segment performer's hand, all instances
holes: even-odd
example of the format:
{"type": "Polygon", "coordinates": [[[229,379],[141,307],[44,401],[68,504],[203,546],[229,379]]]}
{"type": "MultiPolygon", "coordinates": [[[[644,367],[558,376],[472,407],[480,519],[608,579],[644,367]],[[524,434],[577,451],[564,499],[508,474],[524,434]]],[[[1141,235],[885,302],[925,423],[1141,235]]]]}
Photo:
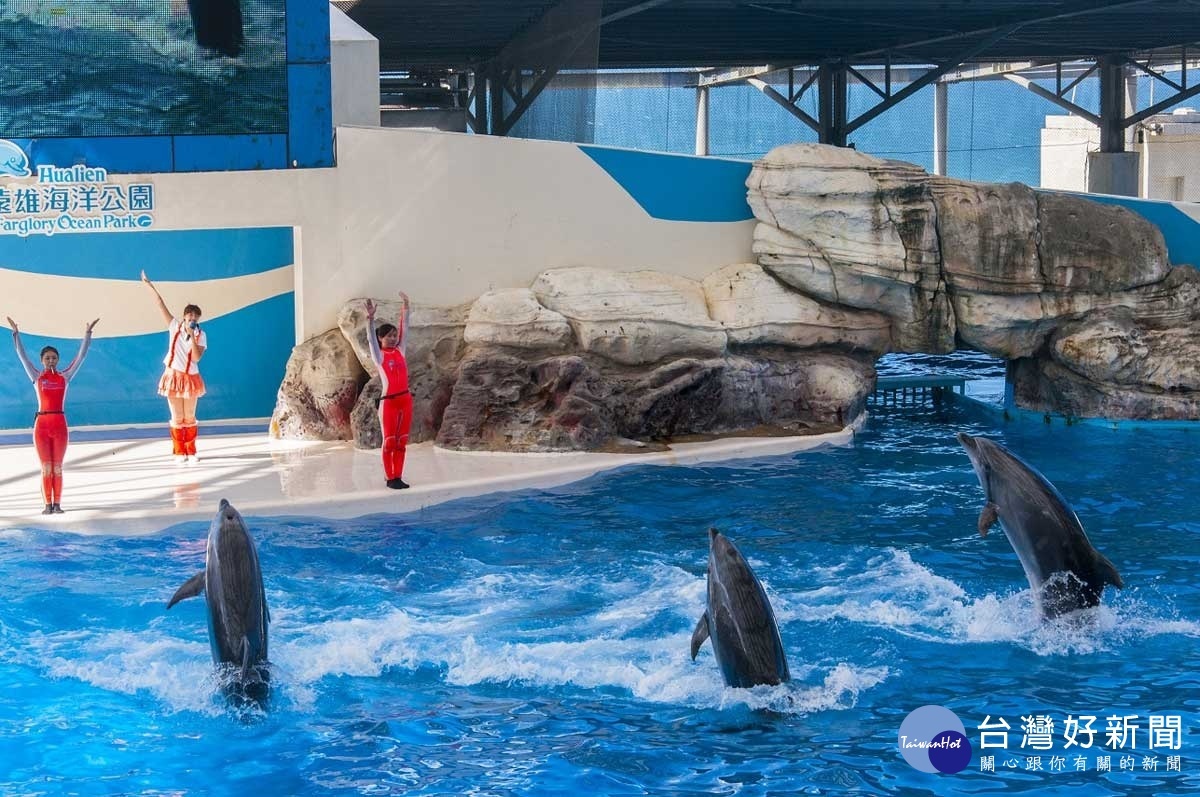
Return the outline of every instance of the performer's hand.
{"type": "Polygon", "coordinates": [[[409,298],[406,292],[400,290],[399,295],[406,309],[409,306],[410,302],[409,298]]]}
{"type": "Polygon", "coordinates": [[[152,286],[152,282],[151,282],[143,268],[141,271],[141,281],[148,285],[152,286]]]}
{"type": "Polygon", "coordinates": [[[93,329],[100,319],[98,318],[87,324],[86,329],[86,333],[91,333],[93,329]]]}
{"type": "Polygon", "coordinates": [[[376,306],[372,300],[368,298],[365,301],[365,307],[368,319],[373,319],[375,315],[376,310],[376,306]]]}
{"type": "Polygon", "coordinates": [[[6,317],[7,322],[14,334],[18,332],[18,326],[16,322],[10,317],[6,317]]]}

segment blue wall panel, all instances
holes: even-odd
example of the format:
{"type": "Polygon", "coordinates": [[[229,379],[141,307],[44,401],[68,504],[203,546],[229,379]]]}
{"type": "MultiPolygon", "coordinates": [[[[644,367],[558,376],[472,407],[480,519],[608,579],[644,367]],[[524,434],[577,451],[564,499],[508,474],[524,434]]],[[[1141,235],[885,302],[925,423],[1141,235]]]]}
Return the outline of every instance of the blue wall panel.
{"type": "Polygon", "coordinates": [[[287,168],[287,145],[285,135],[256,135],[192,136],[177,136],[174,141],[174,165],[176,172],[275,169],[287,168]]]}
{"type": "MultiPolygon", "coordinates": [[[[138,280],[142,266],[156,282],[220,283],[224,312],[209,306],[202,321],[210,345],[200,366],[209,390],[199,405],[199,419],[260,418],[271,414],[295,338],[295,297],[292,289],[294,234],[293,228],[247,228],[243,229],[62,234],[51,236],[0,236],[0,277],[20,282],[35,274],[39,290],[55,295],[87,295],[89,315],[78,319],[78,336],[89,318],[100,316],[101,322],[85,363],[70,386],[66,411],[73,426],[164,422],[167,418],[166,401],[157,395],[156,388],[168,342],[165,324],[157,318],[124,334],[105,335],[105,321],[127,316],[130,295],[151,302],[138,280]],[[276,271],[286,267],[286,273],[266,280],[238,280],[243,276],[276,271]]],[[[0,429],[30,428],[36,401],[30,382],[6,336],[0,349],[0,429]]],[[[63,326],[47,326],[47,319],[23,315],[19,298],[8,312],[20,323],[26,350],[33,359],[43,345],[55,345],[68,362],[79,348],[79,337],[61,337],[63,326]],[[39,327],[54,329],[54,335],[36,334],[39,327]]],[[[183,301],[178,286],[170,298],[183,301]]]]}
{"type": "Polygon", "coordinates": [[[330,16],[328,0],[287,0],[287,59],[289,64],[298,63],[328,63],[330,59],[330,16]]]}
{"type": "Polygon", "coordinates": [[[39,165],[51,165],[65,167],[81,164],[102,168],[115,173],[139,173],[171,171],[173,167],[172,161],[171,138],[167,136],[131,136],[125,137],[18,139],[14,141],[27,152],[32,169],[39,165]]]}
{"type": "Polygon", "coordinates": [[[331,73],[329,63],[306,65],[289,65],[288,79],[289,103],[289,162],[292,167],[320,167],[333,165],[333,136],[331,94],[331,73]]]}

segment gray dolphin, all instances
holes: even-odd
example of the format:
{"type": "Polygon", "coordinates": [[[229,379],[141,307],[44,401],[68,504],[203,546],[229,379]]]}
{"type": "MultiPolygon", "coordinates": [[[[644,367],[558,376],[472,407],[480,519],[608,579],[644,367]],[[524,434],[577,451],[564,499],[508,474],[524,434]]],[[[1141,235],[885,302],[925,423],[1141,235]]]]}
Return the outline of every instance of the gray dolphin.
{"type": "Polygon", "coordinates": [[[730,687],[751,687],[759,685],[776,685],[791,679],[775,617],[766,594],[749,565],[734,545],[715,529],[709,528],[710,546],[707,580],[707,608],[700,618],[692,635],[690,652],[693,660],[704,641],[709,638],[725,682],[730,687]]]}
{"type": "Polygon", "coordinates": [[[1099,604],[1106,583],[1123,589],[1123,582],[1114,565],[1092,546],[1076,515],[1055,487],[1040,473],[1004,447],[989,439],[959,433],[956,438],[964,447],[985,494],[986,502],[977,523],[983,537],[998,519],[1024,570],[1038,606],[1045,617],[1052,618],[1099,604]]]}
{"type": "Polygon", "coordinates": [[[265,700],[269,676],[267,667],[269,615],[259,562],[254,544],[239,512],[223,498],[209,529],[205,569],[189,579],[176,591],[167,605],[167,610],[180,601],[205,593],[211,649],[214,665],[232,665],[236,670],[226,691],[233,697],[244,697],[260,703],[265,700]]]}

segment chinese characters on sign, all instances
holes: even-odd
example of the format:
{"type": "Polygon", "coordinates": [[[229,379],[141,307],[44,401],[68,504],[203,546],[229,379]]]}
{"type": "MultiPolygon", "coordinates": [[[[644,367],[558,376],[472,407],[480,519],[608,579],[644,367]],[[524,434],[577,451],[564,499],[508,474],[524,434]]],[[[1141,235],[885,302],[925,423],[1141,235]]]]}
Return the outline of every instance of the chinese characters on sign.
{"type": "Polygon", "coordinates": [[[125,185],[109,184],[106,169],[79,165],[67,168],[42,165],[37,167],[35,184],[0,184],[0,234],[15,234],[23,237],[32,234],[131,229],[145,229],[152,226],[155,201],[153,184],[139,183],[125,185]]]}
{"type": "Polygon", "coordinates": [[[987,715],[979,725],[980,771],[995,773],[997,768],[1030,772],[1052,772],[1081,771],[1111,772],[1116,771],[1181,772],[1181,756],[1173,753],[1182,747],[1182,721],[1180,715],[1151,715],[1143,719],[1140,715],[1114,714],[1103,718],[1093,715],[1068,715],[1059,725],[1051,715],[1032,714],[1021,717],[1016,731],[1004,717],[987,715]],[[1056,753],[1056,741],[1061,742],[1056,753]],[[999,749],[1002,753],[988,753],[999,749]],[[1103,721],[1103,728],[1096,725],[1103,721]]]}

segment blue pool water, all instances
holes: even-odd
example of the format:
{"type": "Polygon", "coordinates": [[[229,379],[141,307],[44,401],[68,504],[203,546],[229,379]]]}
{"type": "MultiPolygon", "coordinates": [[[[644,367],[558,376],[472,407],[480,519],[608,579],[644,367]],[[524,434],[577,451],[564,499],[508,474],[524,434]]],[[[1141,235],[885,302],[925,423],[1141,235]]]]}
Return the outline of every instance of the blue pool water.
{"type": "Polygon", "coordinates": [[[250,519],[265,572],[276,688],[266,715],[238,715],[215,699],[202,600],[163,610],[169,595],[202,565],[206,528],[191,523],[148,538],[80,537],[33,530],[0,531],[0,794],[787,794],[806,793],[1046,794],[1186,793],[1200,787],[1200,623],[1199,435],[1183,431],[1115,430],[1022,423],[1000,426],[952,405],[944,409],[877,415],[850,448],[692,468],[630,467],[563,488],[457,502],[413,514],[342,521],[250,519]],[[1020,566],[1000,531],[983,540],[974,529],[982,494],[953,432],[996,436],[1039,467],[1073,504],[1094,544],[1116,563],[1126,582],[1087,623],[1038,623],[1020,566]],[[706,528],[721,528],[752,562],[775,607],[794,679],[786,686],[726,690],[707,644],[692,663],[687,644],[704,602],[706,528]],[[1007,750],[992,748],[996,772],[981,772],[980,750],[961,774],[932,776],[908,767],[897,750],[897,731],[908,712],[927,703],[947,706],[961,718],[974,745],[985,717],[1004,717],[1012,728],[1007,750]],[[1058,738],[1066,715],[1095,715],[1098,734],[1082,773],[1060,737],[1036,771],[1021,748],[1021,716],[1052,717],[1058,738]],[[1138,716],[1135,747],[1102,751],[1107,716],[1138,716]],[[1176,750],[1148,750],[1150,716],[1181,720],[1176,750]],[[1110,754],[1112,772],[1096,771],[1099,753],[1110,754]]]}

